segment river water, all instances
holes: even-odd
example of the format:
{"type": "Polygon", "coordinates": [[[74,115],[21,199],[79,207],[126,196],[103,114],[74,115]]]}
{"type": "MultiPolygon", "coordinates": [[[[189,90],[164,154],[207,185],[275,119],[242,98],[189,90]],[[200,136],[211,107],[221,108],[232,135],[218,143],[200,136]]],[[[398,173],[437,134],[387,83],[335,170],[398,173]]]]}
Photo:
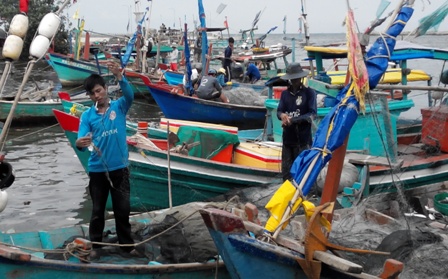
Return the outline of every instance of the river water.
{"type": "MultiPolygon", "coordinates": [[[[5,149],[7,153],[7,160],[15,167],[16,179],[13,185],[7,190],[9,201],[6,208],[0,215],[0,231],[17,232],[35,230],[43,230],[87,222],[90,214],[90,199],[87,192],[88,178],[59,126],[47,124],[43,125],[13,126],[8,135],[8,143],[5,149]]],[[[162,114],[156,104],[147,102],[143,100],[136,100],[129,115],[130,119],[142,118],[148,121],[159,119],[162,114]]],[[[425,70],[433,76],[433,84],[437,85],[443,62],[418,60],[408,62],[408,67],[425,70]]],[[[56,74],[45,63],[39,65],[32,78],[39,82],[53,81],[59,86],[56,74]]],[[[426,106],[427,98],[425,92],[413,92],[410,96],[415,99],[416,107],[401,115],[412,119],[418,117],[420,108],[426,106]]],[[[447,36],[425,36],[410,41],[428,46],[444,48],[448,41],[447,36]]],[[[311,37],[311,43],[318,45],[345,41],[345,34],[318,34],[311,37]]],[[[274,34],[267,37],[266,45],[281,43],[291,45],[291,41],[282,41],[283,35],[274,34]]],[[[20,83],[22,66],[16,66],[15,73],[11,76],[15,81],[12,87],[16,88],[20,83]]],[[[296,52],[296,61],[303,63],[309,63],[302,60],[305,56],[304,50],[299,48],[296,52]]],[[[420,278],[409,276],[408,278],[420,278]]]]}

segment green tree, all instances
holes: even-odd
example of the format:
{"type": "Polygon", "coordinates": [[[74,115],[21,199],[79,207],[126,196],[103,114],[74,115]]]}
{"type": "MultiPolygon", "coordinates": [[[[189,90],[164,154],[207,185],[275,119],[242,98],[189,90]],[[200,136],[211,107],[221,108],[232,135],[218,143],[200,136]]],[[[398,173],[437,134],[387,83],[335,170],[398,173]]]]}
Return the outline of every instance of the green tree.
{"type": "MultiPolygon", "coordinates": [[[[27,34],[24,40],[24,44],[20,59],[28,60],[29,54],[29,48],[38,28],[40,22],[45,15],[50,12],[56,12],[64,1],[58,0],[33,0],[29,2],[29,10],[27,15],[29,19],[29,26],[27,34]]],[[[61,19],[61,24],[52,44],[55,52],[66,54],[69,48],[67,37],[68,38],[67,32],[65,28],[66,17],[61,13],[60,15],[61,19]]],[[[11,22],[12,18],[19,13],[19,0],[2,0],[0,3],[0,17],[5,18],[7,22],[11,22]]]]}

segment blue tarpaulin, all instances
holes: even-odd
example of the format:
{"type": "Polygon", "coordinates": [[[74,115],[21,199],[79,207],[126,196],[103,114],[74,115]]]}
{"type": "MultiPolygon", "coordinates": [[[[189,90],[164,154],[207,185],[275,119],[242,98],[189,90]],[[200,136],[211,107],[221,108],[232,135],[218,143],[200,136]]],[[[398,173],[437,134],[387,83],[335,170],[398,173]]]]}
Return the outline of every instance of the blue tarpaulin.
{"type": "Polygon", "coordinates": [[[192,69],[190,59],[190,52],[189,47],[187,29],[185,24],[184,37],[184,52],[186,71],[186,75],[185,79],[186,79],[185,89],[187,94],[191,96],[193,91],[192,83],[191,81],[192,69]]]}
{"type": "MultiPolygon", "coordinates": [[[[337,98],[340,102],[329,112],[321,122],[314,138],[312,148],[301,153],[294,162],[291,168],[291,172],[292,176],[297,183],[303,185],[302,190],[303,194],[307,195],[315,182],[320,171],[331,158],[331,153],[341,146],[348,135],[358,116],[359,110],[359,103],[353,94],[347,94],[351,84],[349,84],[339,92],[337,98]]],[[[371,89],[375,87],[386,70],[388,66],[389,57],[395,46],[395,38],[400,34],[408,20],[412,15],[413,9],[409,7],[402,7],[394,22],[389,28],[384,36],[377,39],[368,52],[366,56],[366,65],[371,89]]]]}
{"type": "Polygon", "coordinates": [[[136,32],[134,33],[132,38],[128,41],[125,54],[122,56],[121,63],[122,68],[125,68],[129,61],[133,50],[134,48],[135,43],[137,39],[138,35],[142,35],[142,25],[146,15],[148,9],[147,9],[144,14],[142,18],[138,23],[136,32]]]}
{"type": "Polygon", "coordinates": [[[202,52],[201,54],[202,68],[204,72],[206,68],[206,56],[208,52],[208,42],[206,28],[206,17],[203,5],[202,0],[198,0],[199,16],[202,31],[202,52]]]}

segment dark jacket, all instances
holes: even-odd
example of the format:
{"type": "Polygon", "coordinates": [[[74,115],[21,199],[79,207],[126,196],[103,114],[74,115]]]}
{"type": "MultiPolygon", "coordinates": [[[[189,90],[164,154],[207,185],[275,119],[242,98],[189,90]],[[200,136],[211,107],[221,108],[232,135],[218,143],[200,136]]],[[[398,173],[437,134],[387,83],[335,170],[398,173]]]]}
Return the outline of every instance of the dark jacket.
{"type": "Polygon", "coordinates": [[[311,129],[312,119],[316,116],[317,112],[316,94],[313,89],[304,86],[295,94],[293,94],[291,88],[289,88],[281,93],[281,97],[277,109],[277,116],[281,121],[281,114],[285,113],[292,117],[290,125],[283,128],[283,144],[304,146],[311,145],[312,141],[311,129]]]}

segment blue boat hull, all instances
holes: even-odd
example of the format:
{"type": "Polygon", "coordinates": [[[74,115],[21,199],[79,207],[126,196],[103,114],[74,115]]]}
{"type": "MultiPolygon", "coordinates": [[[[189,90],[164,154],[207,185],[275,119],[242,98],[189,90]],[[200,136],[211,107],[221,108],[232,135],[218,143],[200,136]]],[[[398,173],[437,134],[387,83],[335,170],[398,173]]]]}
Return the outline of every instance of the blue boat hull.
{"type": "Polygon", "coordinates": [[[260,128],[264,127],[265,120],[267,111],[265,107],[239,105],[207,100],[176,94],[169,93],[172,87],[165,85],[147,84],[152,95],[166,117],[176,119],[194,121],[222,124],[237,126],[243,126],[246,128],[260,128]]]}

